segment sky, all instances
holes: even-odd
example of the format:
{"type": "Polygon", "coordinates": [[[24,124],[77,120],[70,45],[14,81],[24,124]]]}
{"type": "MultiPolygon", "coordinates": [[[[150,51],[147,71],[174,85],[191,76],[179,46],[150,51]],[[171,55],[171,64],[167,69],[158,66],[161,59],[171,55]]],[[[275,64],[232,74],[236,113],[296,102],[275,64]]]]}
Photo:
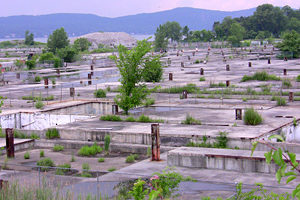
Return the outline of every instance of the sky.
{"type": "Polygon", "coordinates": [[[233,11],[257,7],[259,5],[266,3],[270,3],[276,6],[283,6],[288,5],[293,8],[300,9],[300,0],[0,0],[0,5],[1,9],[0,16],[25,15],[38,15],[56,13],[83,13],[94,14],[106,17],[116,17],[144,13],[148,13],[172,9],[178,7],[189,7],[227,11],[233,11]]]}

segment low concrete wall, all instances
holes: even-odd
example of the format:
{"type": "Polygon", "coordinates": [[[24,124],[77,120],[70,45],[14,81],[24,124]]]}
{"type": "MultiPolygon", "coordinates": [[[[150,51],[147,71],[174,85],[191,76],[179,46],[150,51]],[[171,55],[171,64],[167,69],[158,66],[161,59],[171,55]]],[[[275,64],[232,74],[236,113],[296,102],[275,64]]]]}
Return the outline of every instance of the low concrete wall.
{"type": "Polygon", "coordinates": [[[271,165],[266,164],[264,154],[266,152],[258,151],[254,152],[254,156],[250,156],[252,151],[244,150],[218,149],[196,148],[192,148],[182,147],[168,152],[167,160],[168,166],[174,166],[194,168],[215,169],[243,172],[252,172],[271,173],[275,173],[279,167],[274,163],[269,164],[271,165]]]}
{"type": "MultiPolygon", "coordinates": [[[[15,151],[16,153],[16,151],[20,151],[32,148],[34,148],[35,144],[35,140],[28,140],[26,141],[17,143],[14,145],[15,151]]],[[[0,154],[6,154],[6,147],[3,148],[5,149],[0,149],[0,154]]]]}

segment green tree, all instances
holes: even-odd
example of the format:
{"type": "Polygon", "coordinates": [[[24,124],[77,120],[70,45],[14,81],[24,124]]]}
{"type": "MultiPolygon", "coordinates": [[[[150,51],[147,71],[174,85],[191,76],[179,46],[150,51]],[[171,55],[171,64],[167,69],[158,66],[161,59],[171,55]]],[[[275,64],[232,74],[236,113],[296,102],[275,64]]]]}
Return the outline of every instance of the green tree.
{"type": "Polygon", "coordinates": [[[168,22],[170,21],[166,22],[163,26],[165,26],[166,33],[166,37],[172,41],[180,41],[182,36],[181,33],[181,29],[182,29],[179,23],[174,21],[172,22],[168,22]]]}
{"type": "Polygon", "coordinates": [[[83,38],[79,38],[75,40],[74,43],[74,48],[78,51],[84,51],[88,50],[91,45],[91,43],[87,40],[89,39],[83,38]]]}
{"type": "Polygon", "coordinates": [[[189,35],[190,37],[189,32],[189,27],[188,26],[184,26],[184,28],[182,30],[182,35],[185,36],[185,40],[184,38],[185,41],[189,41],[189,35]]]}
{"type": "Polygon", "coordinates": [[[298,58],[300,54],[300,34],[293,30],[293,31],[288,32],[283,35],[283,41],[277,46],[279,47],[281,51],[286,52],[292,52],[294,58],[298,58]]]}
{"type": "Polygon", "coordinates": [[[69,63],[76,61],[76,56],[78,55],[76,50],[74,48],[67,46],[64,48],[58,49],[57,51],[57,55],[66,62],[71,62],[69,63]]]}
{"type": "Polygon", "coordinates": [[[64,29],[65,28],[59,28],[61,29],[56,29],[49,37],[47,42],[47,46],[51,52],[56,53],[57,49],[62,49],[68,46],[69,44],[69,42],[67,34],[64,29]]]}
{"type": "Polygon", "coordinates": [[[231,44],[235,46],[239,46],[240,45],[240,41],[243,39],[245,32],[244,26],[243,28],[239,23],[236,22],[232,24],[229,31],[230,34],[228,38],[226,39],[231,42],[231,44]]]}
{"type": "Polygon", "coordinates": [[[29,31],[26,31],[25,34],[25,42],[24,40],[25,45],[34,45],[34,37],[33,33],[29,34],[29,31]]]}
{"type": "Polygon", "coordinates": [[[129,51],[125,46],[121,45],[118,46],[119,57],[115,56],[111,57],[115,62],[120,72],[121,77],[120,79],[121,85],[120,90],[120,94],[116,96],[115,100],[119,107],[123,109],[126,115],[130,109],[142,104],[142,102],[147,96],[150,92],[145,84],[141,83],[143,76],[145,65],[147,61],[151,60],[151,56],[147,54],[151,51],[151,44],[146,40],[138,41],[138,45],[129,51]]]}
{"type": "Polygon", "coordinates": [[[145,62],[145,65],[143,75],[143,80],[146,82],[160,82],[162,78],[163,72],[163,70],[162,65],[160,60],[160,56],[154,56],[152,60],[148,61],[145,62]]]}
{"type": "Polygon", "coordinates": [[[167,48],[168,42],[168,38],[167,40],[166,34],[165,27],[161,25],[157,28],[155,35],[155,42],[154,40],[155,51],[166,50],[167,48]]]}

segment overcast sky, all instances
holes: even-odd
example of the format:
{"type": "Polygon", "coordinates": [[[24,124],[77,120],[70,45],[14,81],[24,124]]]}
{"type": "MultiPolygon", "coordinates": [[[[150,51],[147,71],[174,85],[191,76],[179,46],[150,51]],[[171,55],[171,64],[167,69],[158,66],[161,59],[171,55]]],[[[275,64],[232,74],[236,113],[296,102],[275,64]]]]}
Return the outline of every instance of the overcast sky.
{"type": "Polygon", "coordinates": [[[277,6],[281,6],[288,5],[299,10],[300,6],[300,0],[0,0],[1,11],[0,16],[23,15],[37,15],[55,13],[88,13],[108,17],[115,17],[128,15],[142,13],[147,13],[171,9],[178,7],[193,7],[197,8],[230,11],[252,8],[265,3],[270,3],[277,6]]]}

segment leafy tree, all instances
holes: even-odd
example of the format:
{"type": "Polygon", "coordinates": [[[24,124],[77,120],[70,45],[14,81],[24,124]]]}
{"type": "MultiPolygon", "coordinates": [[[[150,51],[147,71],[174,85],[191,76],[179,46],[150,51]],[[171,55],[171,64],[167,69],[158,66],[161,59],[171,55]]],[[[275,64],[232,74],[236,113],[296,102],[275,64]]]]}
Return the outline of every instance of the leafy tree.
{"type": "Polygon", "coordinates": [[[125,46],[121,45],[118,46],[119,57],[115,56],[111,57],[115,62],[120,72],[121,77],[120,79],[121,85],[120,90],[120,94],[116,96],[115,100],[119,107],[123,109],[126,115],[130,109],[142,104],[142,102],[147,96],[150,93],[146,85],[141,83],[143,76],[145,65],[147,61],[151,60],[151,58],[148,54],[151,50],[151,44],[146,41],[148,40],[143,40],[138,42],[137,46],[130,50],[128,50],[125,46]]]}
{"type": "Polygon", "coordinates": [[[244,26],[243,28],[239,23],[236,22],[232,24],[229,31],[230,35],[228,38],[228,41],[230,41],[232,45],[240,45],[240,41],[243,39],[245,32],[244,26]]]}
{"type": "Polygon", "coordinates": [[[54,60],[55,56],[52,52],[47,52],[42,54],[41,53],[39,60],[41,62],[47,61],[51,61],[54,60]]]}
{"type": "Polygon", "coordinates": [[[168,38],[167,40],[166,34],[165,27],[161,25],[157,28],[155,35],[155,42],[154,40],[155,51],[166,50],[167,48],[168,42],[168,38]]]}
{"type": "Polygon", "coordinates": [[[166,36],[169,39],[171,39],[171,41],[177,41],[181,40],[182,35],[181,34],[181,29],[182,29],[179,23],[174,21],[172,22],[168,22],[170,21],[166,22],[163,26],[165,26],[166,36]]]}
{"type": "Polygon", "coordinates": [[[75,40],[74,43],[74,48],[78,51],[84,51],[88,50],[91,45],[91,43],[87,40],[89,39],[83,38],[79,38],[75,40]]]}
{"type": "Polygon", "coordinates": [[[29,31],[26,31],[25,34],[25,43],[24,41],[25,45],[34,45],[34,37],[33,33],[29,34],[29,31]]]}
{"type": "Polygon", "coordinates": [[[34,69],[36,65],[36,60],[32,59],[32,60],[25,61],[27,62],[25,63],[27,66],[29,70],[34,69]]]}
{"type": "Polygon", "coordinates": [[[57,50],[57,55],[66,62],[72,62],[76,61],[76,56],[78,55],[76,50],[74,48],[67,46],[64,48],[60,48],[62,49],[57,50]]]}
{"type": "Polygon", "coordinates": [[[56,53],[57,49],[62,49],[68,46],[69,44],[69,42],[67,34],[64,29],[65,28],[59,28],[61,29],[56,29],[49,37],[47,42],[47,46],[51,52],[56,53]]]}
{"type": "Polygon", "coordinates": [[[286,52],[292,52],[294,58],[298,58],[300,54],[300,34],[293,30],[293,31],[285,33],[283,36],[283,41],[277,46],[279,47],[281,51],[286,52]]]}
{"type": "Polygon", "coordinates": [[[153,59],[145,62],[145,66],[143,76],[143,80],[146,82],[160,82],[162,78],[163,72],[163,70],[160,59],[160,56],[155,56],[157,57],[153,57],[153,59]]]}
{"type": "Polygon", "coordinates": [[[189,35],[190,37],[189,32],[189,28],[190,27],[186,26],[182,29],[182,35],[186,37],[185,38],[184,40],[189,41],[189,35]]]}

